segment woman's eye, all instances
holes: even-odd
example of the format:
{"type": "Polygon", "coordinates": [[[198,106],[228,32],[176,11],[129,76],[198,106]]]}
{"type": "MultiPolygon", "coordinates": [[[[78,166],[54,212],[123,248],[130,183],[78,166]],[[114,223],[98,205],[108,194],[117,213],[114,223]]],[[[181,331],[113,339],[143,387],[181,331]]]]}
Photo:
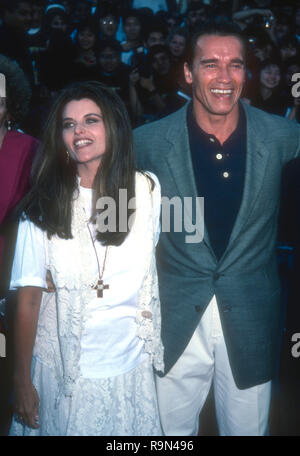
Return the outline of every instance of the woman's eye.
{"type": "Polygon", "coordinates": [[[87,118],[86,121],[87,124],[97,123],[99,120],[98,118],[87,118]]]}
{"type": "Polygon", "coordinates": [[[74,124],[73,122],[67,122],[63,123],[63,129],[66,129],[71,128],[75,125],[74,124]]]}

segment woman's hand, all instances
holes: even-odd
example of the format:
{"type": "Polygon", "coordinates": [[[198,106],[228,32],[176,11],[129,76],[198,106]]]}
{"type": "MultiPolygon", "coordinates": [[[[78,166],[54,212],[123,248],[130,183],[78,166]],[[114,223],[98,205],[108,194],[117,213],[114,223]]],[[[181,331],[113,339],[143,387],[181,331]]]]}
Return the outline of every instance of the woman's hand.
{"type": "Polygon", "coordinates": [[[45,290],[49,293],[55,292],[56,290],[51,273],[48,269],[47,271],[46,278],[47,287],[49,287],[45,290]]]}
{"type": "Polygon", "coordinates": [[[39,429],[39,397],[34,385],[30,382],[26,384],[24,383],[20,384],[17,382],[14,389],[14,410],[17,416],[17,419],[23,424],[34,429],[39,429]]]}

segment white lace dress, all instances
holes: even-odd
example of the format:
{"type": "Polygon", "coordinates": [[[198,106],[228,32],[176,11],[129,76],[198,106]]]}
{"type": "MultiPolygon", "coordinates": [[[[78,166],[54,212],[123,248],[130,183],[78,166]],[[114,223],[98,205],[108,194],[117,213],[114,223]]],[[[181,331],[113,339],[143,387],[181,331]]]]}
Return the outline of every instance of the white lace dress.
{"type": "MultiPolygon", "coordinates": [[[[158,412],[152,364],[158,370],[163,371],[163,349],[160,337],[160,314],[155,257],[155,241],[159,215],[160,196],[159,185],[154,175],[156,186],[154,191],[150,192],[146,176],[136,173],[136,216],[130,233],[122,245],[133,245],[132,258],[120,257],[124,264],[118,264],[118,268],[125,271],[138,264],[140,283],[136,298],[136,311],[133,320],[131,313],[124,315],[124,307],[116,306],[117,312],[122,312],[119,318],[115,316],[111,331],[114,332],[121,320],[128,321],[128,333],[135,327],[135,333],[128,345],[131,349],[130,362],[125,358],[122,335],[115,347],[99,348],[100,366],[94,375],[83,374],[84,359],[91,359],[87,351],[93,349],[94,338],[90,346],[85,345],[92,322],[98,320],[100,327],[103,322],[91,304],[95,301],[95,292],[90,285],[96,281],[95,268],[95,253],[93,249],[81,192],[74,198],[72,225],[73,239],[65,241],[54,235],[49,241],[43,232],[46,263],[42,266],[51,271],[56,288],[56,293],[43,293],[31,368],[33,381],[40,398],[39,414],[40,428],[35,430],[23,425],[14,418],[9,435],[92,435],[115,436],[162,435],[158,412]],[[109,376],[101,371],[101,361],[106,369],[106,356],[118,360],[108,368],[109,376]]],[[[19,269],[18,263],[26,261],[17,240],[17,245],[12,276],[12,287],[29,285],[42,286],[38,281],[34,283],[26,277],[14,278],[14,268],[19,269]]],[[[118,259],[119,247],[112,247],[107,257],[107,276],[102,276],[106,282],[118,259]]],[[[97,300],[101,306],[107,306],[108,311],[111,304],[108,300],[105,304],[105,296],[97,300]]],[[[31,244],[37,246],[41,241],[30,239],[31,244]]],[[[124,297],[120,286],[120,303],[124,297]]]]}

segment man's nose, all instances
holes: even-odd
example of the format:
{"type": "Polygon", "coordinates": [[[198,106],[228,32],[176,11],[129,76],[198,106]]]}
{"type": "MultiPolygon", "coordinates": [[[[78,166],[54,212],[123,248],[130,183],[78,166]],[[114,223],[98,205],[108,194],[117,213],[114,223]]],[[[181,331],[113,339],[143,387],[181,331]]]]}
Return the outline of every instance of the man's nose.
{"type": "Polygon", "coordinates": [[[221,66],[219,69],[217,80],[221,82],[229,82],[231,79],[231,77],[229,69],[227,66],[221,66]]]}

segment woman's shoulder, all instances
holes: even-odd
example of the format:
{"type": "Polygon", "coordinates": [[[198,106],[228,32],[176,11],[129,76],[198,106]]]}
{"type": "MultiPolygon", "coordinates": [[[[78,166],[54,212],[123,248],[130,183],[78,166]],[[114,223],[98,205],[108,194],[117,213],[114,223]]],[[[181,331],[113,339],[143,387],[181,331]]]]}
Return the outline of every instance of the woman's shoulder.
{"type": "Polygon", "coordinates": [[[39,144],[39,140],[25,133],[16,130],[12,130],[12,131],[7,132],[5,139],[6,139],[8,143],[14,144],[20,146],[31,148],[36,148],[39,144]]]}
{"type": "Polygon", "coordinates": [[[153,172],[147,171],[142,172],[140,171],[136,171],[136,184],[137,188],[140,186],[147,186],[150,192],[154,190],[156,188],[160,191],[160,184],[158,178],[153,172]]]}

